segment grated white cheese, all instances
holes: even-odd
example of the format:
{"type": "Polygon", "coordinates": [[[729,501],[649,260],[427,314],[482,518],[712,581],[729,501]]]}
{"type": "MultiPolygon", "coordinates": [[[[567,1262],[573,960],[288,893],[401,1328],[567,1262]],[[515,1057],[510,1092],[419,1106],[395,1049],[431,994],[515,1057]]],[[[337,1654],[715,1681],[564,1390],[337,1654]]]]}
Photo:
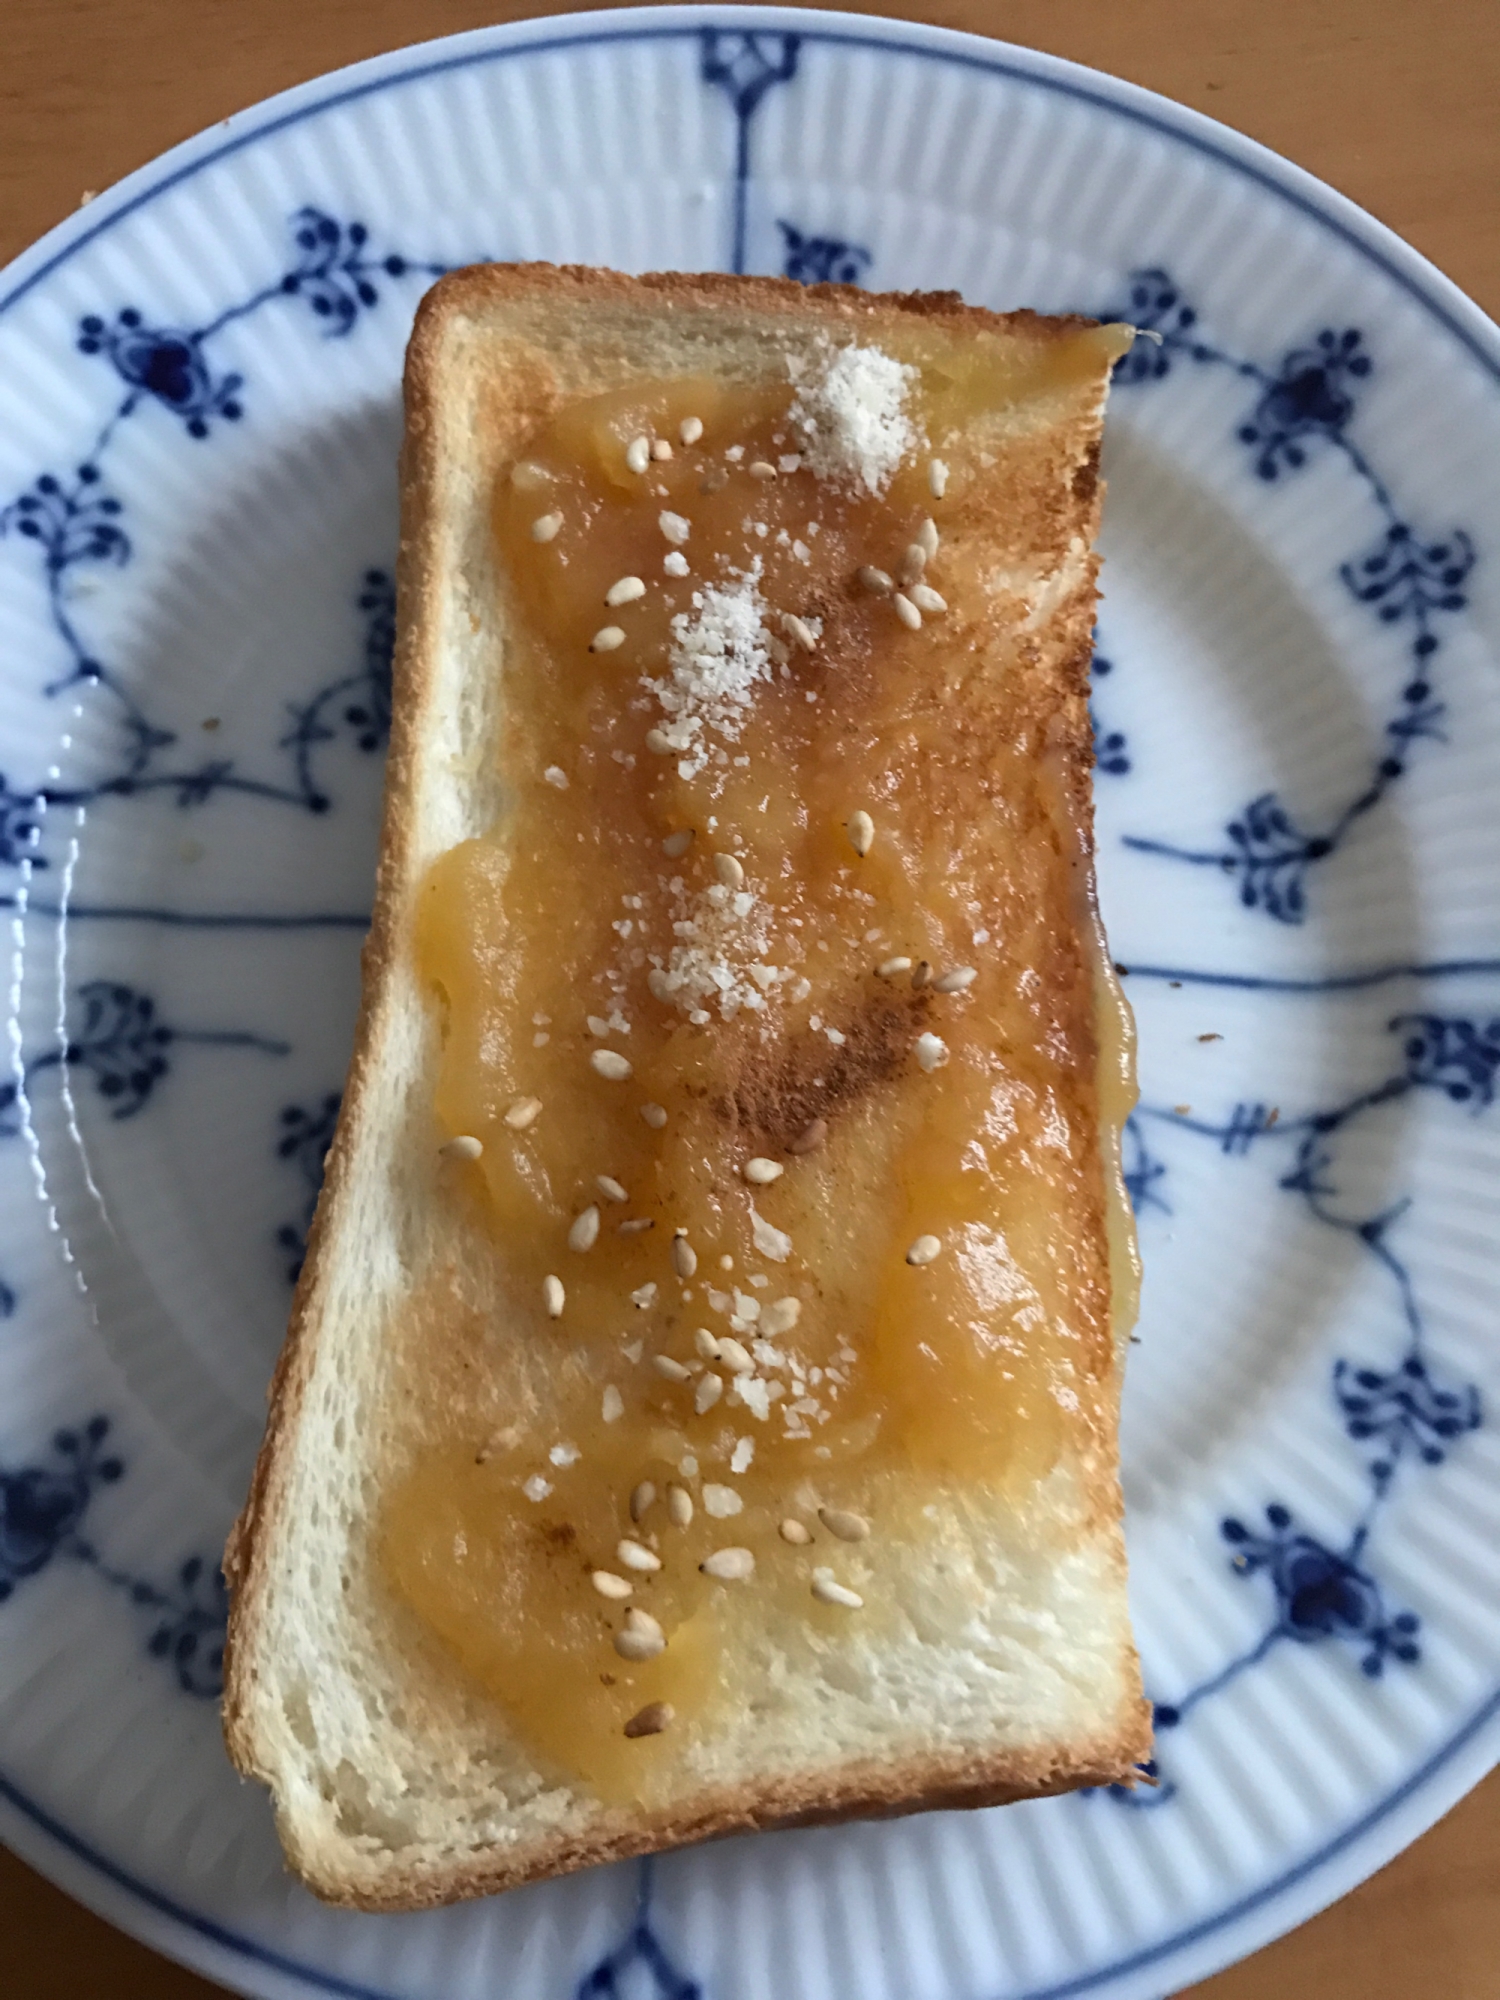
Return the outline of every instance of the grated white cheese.
{"type": "Polygon", "coordinates": [[[790,1236],[762,1218],[752,1204],[750,1210],[752,1229],[752,1240],[758,1252],[773,1262],[785,1262],[791,1253],[792,1243],[790,1236]]]}
{"type": "Polygon", "coordinates": [[[760,565],[758,559],[747,574],[732,574],[723,585],[707,585],[693,593],[691,613],[677,613],[671,621],[672,642],[667,675],[642,682],[656,696],[667,719],[658,733],[669,751],[680,754],[679,775],[687,782],[699,775],[709,758],[708,734],[736,742],[757,685],[772,679],[764,619],[765,607],[759,591],[760,565]]]}
{"type": "Polygon", "coordinates": [[[892,358],[877,347],[850,346],[835,350],[825,347],[809,369],[798,360],[789,360],[789,371],[798,389],[788,414],[803,438],[802,460],[816,477],[835,485],[862,487],[871,494],[881,494],[902,461],[918,444],[917,432],[906,409],[907,398],[917,379],[917,370],[892,358]]]}

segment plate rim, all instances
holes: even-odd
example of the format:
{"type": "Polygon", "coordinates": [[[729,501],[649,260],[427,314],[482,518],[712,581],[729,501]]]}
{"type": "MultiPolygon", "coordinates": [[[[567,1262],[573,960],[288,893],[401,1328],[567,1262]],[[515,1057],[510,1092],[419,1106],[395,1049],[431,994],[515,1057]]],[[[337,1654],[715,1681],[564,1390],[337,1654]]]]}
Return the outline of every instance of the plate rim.
{"type": "MultiPolygon", "coordinates": [[[[691,38],[711,28],[796,34],[804,43],[937,61],[1055,93],[1167,137],[1248,178],[1371,261],[1500,385],[1500,327],[1440,268],[1350,198],[1270,148],[1201,112],[1144,87],[1060,56],[932,23],[832,10],[691,0],[690,4],[614,8],[497,23],[401,46],[328,71],[256,102],[155,156],[51,229],[0,271],[0,321],[67,260],[129,216],[200,172],[293,125],[399,86],[509,58],[691,38]]],[[[1355,1820],[1237,1901],[1121,1958],[1019,1996],[1017,2000],[1062,2000],[1108,1990],[1122,1999],[1160,1990],[1142,1976],[1171,1961],[1173,1984],[1201,1978],[1280,1936],[1345,1894],[1422,1834],[1500,1760],[1499,1684],[1421,1764],[1355,1820]]],[[[67,1826],[0,1770],[0,1830],[9,1845],[70,1894],[145,1943],[244,1991],[266,1993],[268,1973],[281,1991],[323,1992],[358,2000],[395,2000],[393,1995],[298,1961],[193,1910],[133,1875],[67,1826]],[[251,1964],[260,1968],[260,1984],[243,1985],[251,1964]]]]}

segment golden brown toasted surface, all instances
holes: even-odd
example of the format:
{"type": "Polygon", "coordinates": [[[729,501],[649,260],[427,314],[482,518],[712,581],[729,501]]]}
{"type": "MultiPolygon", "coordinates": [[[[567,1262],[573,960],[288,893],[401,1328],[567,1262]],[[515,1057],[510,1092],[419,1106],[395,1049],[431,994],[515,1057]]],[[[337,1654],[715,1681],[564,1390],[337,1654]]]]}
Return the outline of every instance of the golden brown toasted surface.
{"type": "MultiPolygon", "coordinates": [[[[821,621],[823,643],[795,662],[797,695],[816,694],[791,742],[789,706],[762,740],[751,731],[751,761],[777,758],[777,776],[794,776],[804,823],[799,876],[829,887],[851,863],[830,844],[848,819],[817,798],[820,771],[867,779],[885,845],[931,779],[918,851],[932,853],[937,836],[992,822],[998,811],[1006,842],[992,832],[927,875],[908,855],[885,902],[909,911],[943,894],[945,879],[997,880],[995,923],[1007,941],[981,969],[987,981],[1027,974],[1034,996],[1025,1011],[977,988],[955,997],[876,978],[873,961],[909,941],[838,936],[821,1006],[808,995],[767,1034],[746,1018],[707,1024],[665,1017],[660,1058],[695,1033],[710,1051],[694,1065],[669,1064],[652,1084],[684,1095],[673,1139],[690,1130],[713,1165],[689,1174],[669,1143],[652,1156],[652,1127],[631,1133],[633,1215],[648,1210],[655,1228],[612,1248],[597,1284],[618,1286],[656,1269],[674,1219],[695,1202],[696,1239],[746,1224],[740,1164],[752,1151],[783,1159],[789,1171],[757,1200],[762,1213],[817,1243],[824,1274],[775,1272],[837,1341],[891,1284],[872,1281],[828,1223],[840,1185],[869,1221],[894,1170],[890,1133],[909,1146],[908,1120],[927,1078],[911,1060],[916,1036],[940,1028],[951,1046],[939,1083],[968,1064],[970,1044],[1002,1069],[1012,1106],[1018,1090],[1068,1129],[1067,1217],[1073,1282],[1067,1333],[1078,1343],[1070,1382],[1090,1384],[1078,1422],[1032,1425],[1042,1443],[997,1538],[1014,1531],[1025,1544],[1052,1537],[1068,1561],[1084,1551],[1111,1594],[1119,1593],[1118,1495],[1113,1462],[1116,1386],[1102,1151],[1095,943],[1089,932],[1088,734],[1085,695],[1097,516],[1097,407],[1104,365],[1070,383],[1048,372],[1084,325],[973,313],[950,300],[874,300],[848,289],[785,287],[776,281],[624,280],[610,274],[484,269],[449,279],[425,306],[410,354],[397,705],[377,915],[367,953],[366,1001],[345,1111],[278,1381],[257,1481],[227,1558],[237,1590],[225,1720],[240,1766],[280,1781],[284,1837],[309,1880],[328,1894],[370,1907],[406,1907],[752,1824],[907,1810],[1127,1778],[1146,1730],[1119,1603],[1100,1606],[1117,1665],[1093,1720],[1050,1735],[1044,1714],[954,1752],[892,1736],[873,1756],[856,1733],[831,1761],[806,1752],[797,1770],[783,1730],[762,1771],[743,1764],[729,1780],[677,1758],[671,1734],[636,1745],[666,1776],[648,1803],[584,1811],[569,1828],[534,1830],[477,1859],[390,1857],[374,1869],[290,1821],[269,1732],[257,1710],[293,1635],[277,1624],[270,1548],[289,1540],[299,1434],[322,1348],[332,1354],[333,1296],[353,1247],[348,1239],[377,1148],[371,1129],[388,1113],[375,1107],[412,1005],[430,1005],[433,950],[410,956],[423,928],[422,897],[468,834],[476,864],[491,851],[494,924],[519,964],[541,963],[543,942],[566,972],[600,957],[584,898],[581,957],[557,943],[573,912],[548,909],[523,879],[587,801],[603,806],[610,836],[583,872],[591,887],[632,853],[624,806],[639,807],[643,832],[661,838],[648,799],[604,788],[606,754],[569,761],[567,790],[540,791],[548,764],[538,736],[553,721],[585,740],[558,688],[547,683],[547,650],[570,641],[516,585],[516,542],[497,561],[490,512],[496,482],[559,413],[582,398],[701,372],[711,362],[733,397],[764,392],[768,347],[815,326],[835,342],[875,340],[924,361],[978,340],[1010,345],[1020,375],[1031,369],[1034,422],[1002,426],[981,447],[993,453],[993,487],[948,539],[956,585],[947,593],[966,623],[900,663],[912,695],[909,713],[890,703],[893,659],[904,641],[873,631],[871,606],[814,563],[796,616],[821,621]],[[500,697],[477,728],[486,768],[454,779],[452,756],[439,774],[436,714],[456,691],[446,651],[456,624],[496,618],[504,636],[486,655],[500,697]],[[458,783],[472,798],[457,822],[433,808],[434,786],[458,783]],[[814,1156],[789,1151],[815,1119],[830,1129],[814,1156]],[[528,810],[550,803],[543,838],[528,833],[528,810]],[[879,771],[891,729],[916,726],[879,771]],[[1024,1488],[1049,1486],[1028,1526],[1024,1488]]],[[[589,1567],[603,1560],[639,1465],[627,1467],[622,1437],[658,1451],[670,1476],[692,1419],[626,1370],[622,1396],[641,1390],[634,1431],[598,1416],[598,1353],[567,1361],[539,1344],[540,1272],[566,1259],[544,1232],[570,1219],[596,1171],[622,1164],[582,1158],[568,1064],[586,1077],[591,1035],[581,1020],[547,1031],[548,1044],[517,1063],[533,1013],[559,1016],[561,1002],[511,1006],[513,1049],[476,1088],[452,1063],[454,994],[445,987],[446,1049],[424,1054],[401,1082],[405,1131],[424,1131],[425,1169],[401,1167],[418,1182],[420,1276],[381,1300],[369,1367],[401,1421],[382,1425],[375,1489],[388,1497],[447,1452],[429,1527],[475,1501],[453,1496],[458,1461],[513,1488],[547,1463],[546,1448],[565,1412],[572,1421],[592,1396],[592,1429],[582,1442],[589,1486],[575,1490],[566,1511],[537,1520],[546,1559],[529,1584],[550,1606],[586,1589],[589,1567]],[[483,1170],[436,1165],[434,1143],[461,1107],[465,1131],[485,1112],[494,1126],[536,1062],[549,1110],[519,1150],[488,1136],[483,1170]],[[502,1177],[517,1157],[530,1163],[518,1178],[531,1211],[502,1177]],[[520,1429],[521,1456],[496,1433],[520,1429]],[[461,1329],[436,1351],[435,1329],[461,1329]]],[[[438,1683],[466,1677],[430,1646],[388,1551],[360,1551],[368,1619],[438,1683]]],[[[753,1433],[767,1486],[743,1479],[756,1531],[736,1518],[733,1535],[751,1541],[774,1525],[777,1482],[796,1483],[743,1410],[722,1447],[753,1433]]],[[[679,1301],[653,1328],[653,1351],[688,1354],[699,1302],[679,1301]]],[[[899,1324],[886,1336],[885,1409],[909,1394],[899,1324]]],[[[514,1690],[516,1660],[467,1648],[467,1673],[514,1690]]],[[[950,1410],[938,1425],[929,1478],[962,1466],[950,1410]]],[[[931,935],[911,942],[942,970],[958,940],[941,914],[931,935]]],[[[511,1712],[550,1770],[558,1751],[523,1700],[511,1712]]],[[[886,1494],[893,1460],[874,1458],[857,1493],[829,1489],[830,1500],[886,1494]]],[[[900,1284],[913,1223],[876,1230],[900,1284]]],[[[474,1045],[494,1044],[498,1012],[482,998],[471,1016],[474,1045]]],[[[631,1062],[648,1039],[646,999],[631,996],[631,1062]]],[[[717,1639],[738,1641],[745,1599],[718,1613],[717,1639]]],[[[905,1451],[934,1430],[916,1399],[905,1451]]],[[[790,1617],[786,1579],[771,1592],[772,1616],[790,1617]]],[[[608,716],[605,735],[630,725],[629,703],[608,716]]],[[[452,935],[439,939],[450,978],[456,957],[452,935]]],[[[601,1137],[612,1129],[613,1105],[595,1115],[601,1137]]],[[[531,1649],[545,1671],[557,1664],[544,1646],[531,1649]]],[[[587,1301],[592,1276],[567,1290],[587,1301]]],[[[827,1655],[809,1656],[809,1672],[823,1671],[827,1655]]]]}

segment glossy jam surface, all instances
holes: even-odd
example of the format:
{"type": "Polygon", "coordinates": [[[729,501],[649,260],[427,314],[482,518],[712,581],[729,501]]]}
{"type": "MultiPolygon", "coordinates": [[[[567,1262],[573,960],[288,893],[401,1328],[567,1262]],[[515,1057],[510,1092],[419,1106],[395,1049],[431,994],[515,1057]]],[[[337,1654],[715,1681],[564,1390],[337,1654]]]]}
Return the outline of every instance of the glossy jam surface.
{"type": "MultiPolygon", "coordinates": [[[[974,1481],[1022,1495],[1069,1448],[1113,1438],[1118,1306],[1131,1311],[1134,1245],[1118,1194],[1117,1134],[1132,1092],[1128,1017],[1101,964],[1073,739],[1059,745],[1057,693],[986,576],[1039,556],[994,523],[1033,518],[1027,470],[965,456],[964,423],[1028,384],[926,356],[911,412],[950,465],[941,496],[924,445],[879,494],[836,488],[799,465],[789,389],[753,393],[698,379],[650,385],[564,408],[498,481],[492,513],[515,639],[503,668],[510,809],[494,833],[441,856],[424,887],[414,949],[443,1026],[435,1109],[442,1131],[481,1140],[481,1158],[443,1163],[440,1179],[494,1255],[495,1307],[506,1333],[469,1332],[480,1369],[491,1338],[525,1344],[508,1421],[484,1438],[461,1404],[385,1509],[383,1548],[393,1583],[550,1763],[612,1797],[647,1796],[685,1735],[743,1696],[721,1642],[732,1593],[819,1631],[878,1617],[879,1545],[920,1514],[920,1489],[974,1481]],[[856,575],[867,564],[895,575],[930,518],[939,540],[922,579],[946,601],[913,630],[856,575]],[[657,1658],[630,1662],[613,1648],[629,1606],[650,1613],[667,1641],[657,1658]],[[861,1609],[816,1601],[809,1582],[816,1566],[878,1582],[861,1609]],[[745,645],[727,667],[702,635],[726,602],[745,645]],[[727,1546],[751,1551],[753,1577],[719,1582],[698,1565],[727,1546]],[[857,1512],[871,1528],[857,1545],[828,1534],[819,1507],[857,1512]],[[660,1734],[625,1736],[625,1721],[660,1702],[676,1713],[660,1734]],[[630,446],[665,439],[673,454],[632,471],[630,446]],[[632,1571],[617,1550],[633,1536],[662,1567],[632,1571]],[[631,1584],[628,1601],[599,1595],[594,1570],[631,1584]],[[693,1500],[690,1526],[668,1512],[672,1484],[693,1500]],[[611,586],[633,576],[645,593],[610,607],[611,586]],[[628,1503],[645,1481],[656,1494],[635,1523],[628,1503]],[[781,1537],[789,1517],[811,1531],[810,1546],[781,1537]]],[[[449,1341],[465,1308],[441,1275],[409,1302],[407,1346],[449,1341]]],[[[1100,376],[1099,334],[1037,360],[1036,383],[1100,376]]]]}

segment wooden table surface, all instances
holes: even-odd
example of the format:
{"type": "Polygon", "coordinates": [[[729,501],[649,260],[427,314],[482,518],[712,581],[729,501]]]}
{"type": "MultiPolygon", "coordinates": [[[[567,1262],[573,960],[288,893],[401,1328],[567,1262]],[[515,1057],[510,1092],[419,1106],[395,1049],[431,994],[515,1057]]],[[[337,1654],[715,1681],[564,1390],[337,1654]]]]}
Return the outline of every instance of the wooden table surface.
{"type": "MultiPolygon", "coordinates": [[[[1393,227],[1494,315],[1500,311],[1500,4],[1491,0],[1244,0],[914,0],[864,11],[912,15],[1053,52],[1148,86],[1248,133],[1322,177],[1393,227]]],[[[503,19],[560,11],[557,6],[397,0],[4,0],[0,8],[0,264],[124,173],[228,113],[325,70],[411,41],[503,19]]],[[[1193,1990],[1197,2000],[1500,2000],[1500,1773],[1495,1774],[1411,1851],[1336,1907],[1245,1963],[1193,1990]]],[[[14,2000],[189,2000],[218,1990],[123,1938],[0,1851],[0,1991],[14,2000]]]]}

